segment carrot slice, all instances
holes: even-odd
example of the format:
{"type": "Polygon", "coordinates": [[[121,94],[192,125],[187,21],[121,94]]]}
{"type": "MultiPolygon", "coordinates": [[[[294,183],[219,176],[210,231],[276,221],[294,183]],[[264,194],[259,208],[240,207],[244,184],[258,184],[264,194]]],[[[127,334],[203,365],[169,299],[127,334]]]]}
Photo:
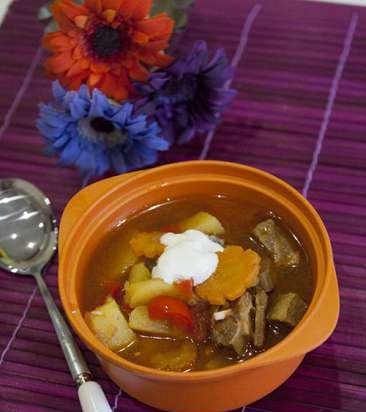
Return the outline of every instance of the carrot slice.
{"type": "Polygon", "coordinates": [[[154,232],[140,232],[135,234],[130,241],[130,244],[134,252],[138,256],[144,256],[148,258],[154,258],[158,256],[163,253],[165,247],[160,242],[160,238],[163,233],[156,231],[154,232]]]}
{"type": "Polygon", "coordinates": [[[246,289],[256,285],[258,281],[258,277],[260,266],[260,256],[251,249],[245,250],[239,246],[227,246],[222,253],[218,253],[219,261],[217,268],[214,274],[202,284],[198,285],[195,289],[198,296],[212,304],[217,305],[223,305],[228,300],[234,300],[238,298],[244,293],[246,289]]]}

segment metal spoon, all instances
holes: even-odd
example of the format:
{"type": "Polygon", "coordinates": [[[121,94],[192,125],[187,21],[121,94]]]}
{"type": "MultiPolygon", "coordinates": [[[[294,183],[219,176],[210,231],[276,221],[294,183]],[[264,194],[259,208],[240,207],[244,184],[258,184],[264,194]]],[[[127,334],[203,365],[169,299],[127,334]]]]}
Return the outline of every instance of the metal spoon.
{"type": "Polygon", "coordinates": [[[2,179],[0,183],[0,267],[6,270],[19,275],[29,275],[35,278],[49,313],[72,376],[77,386],[80,401],[83,412],[112,412],[101,386],[92,380],[92,375],[65,321],[56,305],[42,276],[42,271],[52,257],[57,247],[57,235],[58,231],[55,219],[52,212],[49,199],[33,185],[23,180],[17,179],[2,179]]]}

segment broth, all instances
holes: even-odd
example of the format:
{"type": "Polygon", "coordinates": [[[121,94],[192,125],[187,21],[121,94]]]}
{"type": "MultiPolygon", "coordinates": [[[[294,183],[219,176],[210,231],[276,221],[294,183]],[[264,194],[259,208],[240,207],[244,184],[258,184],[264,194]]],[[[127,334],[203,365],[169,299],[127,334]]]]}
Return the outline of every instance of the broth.
{"type": "MultiPolygon", "coordinates": [[[[310,263],[307,254],[289,227],[269,210],[259,205],[232,198],[221,196],[204,196],[177,200],[154,206],[131,218],[108,233],[93,254],[83,278],[83,286],[80,305],[84,314],[103,303],[114,284],[121,285],[127,278],[133,258],[129,242],[133,233],[155,231],[164,226],[181,221],[200,211],[205,211],[216,217],[222,224],[225,229],[224,239],[226,245],[238,245],[246,249],[252,249],[262,257],[268,257],[268,253],[251,234],[257,224],[268,217],[273,218],[285,233],[288,240],[299,253],[299,263],[295,266],[280,268],[272,266],[271,275],[276,287],[269,295],[269,306],[278,296],[289,292],[296,293],[306,304],[310,303],[313,292],[313,280],[310,263]]],[[[194,362],[182,371],[213,369],[244,361],[269,348],[280,341],[289,334],[293,328],[281,323],[267,322],[265,345],[257,349],[252,343],[248,343],[244,352],[239,355],[231,348],[217,346],[209,339],[196,345],[197,355],[194,362]]],[[[173,337],[152,336],[142,333],[136,333],[139,337],[137,342],[117,352],[121,356],[136,363],[155,368],[174,370],[170,363],[179,356],[180,350],[189,349],[191,338],[182,336],[173,337]],[[167,368],[159,367],[162,353],[167,354],[167,368]]],[[[124,314],[128,316],[129,311],[123,303],[122,290],[118,290],[115,296],[124,314]]]]}

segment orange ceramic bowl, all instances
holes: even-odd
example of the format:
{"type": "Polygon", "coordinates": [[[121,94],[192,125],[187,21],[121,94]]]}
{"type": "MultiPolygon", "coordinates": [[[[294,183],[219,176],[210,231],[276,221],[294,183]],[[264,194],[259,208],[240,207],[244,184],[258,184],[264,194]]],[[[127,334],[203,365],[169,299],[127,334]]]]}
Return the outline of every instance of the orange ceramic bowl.
{"type": "Polygon", "coordinates": [[[262,171],[237,164],[213,161],[192,161],[165,166],[115,177],[94,184],[82,190],[68,203],[61,221],[59,257],[59,288],[64,309],[73,328],[86,345],[95,353],[105,371],[114,382],[133,397],[145,403],[164,410],[182,412],[212,412],[229,410],[252,403],[270,392],[280,385],[293,373],[307,353],[323,343],[335,328],[339,311],[339,295],[330,242],[325,228],[317,212],[297,191],[279,179],[262,171]],[[314,295],[307,313],[295,329],[282,341],[267,351],[245,362],[217,370],[187,373],[167,372],[152,369],[129,362],[106,348],[91,332],[84,321],[79,306],[80,292],[82,285],[81,276],[92,253],[106,233],[129,216],[150,206],[170,200],[194,195],[215,194],[233,195],[262,204],[283,218],[300,238],[311,259],[315,281],[314,295]]]}

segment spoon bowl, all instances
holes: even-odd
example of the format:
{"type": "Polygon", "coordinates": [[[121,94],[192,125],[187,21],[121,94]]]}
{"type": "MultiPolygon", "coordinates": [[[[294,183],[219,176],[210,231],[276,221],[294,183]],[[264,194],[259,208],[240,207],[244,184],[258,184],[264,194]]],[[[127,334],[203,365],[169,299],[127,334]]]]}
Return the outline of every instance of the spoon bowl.
{"type": "Polygon", "coordinates": [[[49,199],[33,185],[23,180],[17,179],[5,179],[0,181],[0,267],[13,273],[34,276],[34,272],[40,272],[51,259],[57,248],[57,235],[58,231],[56,221],[51,210],[49,199]]]}
{"type": "Polygon", "coordinates": [[[80,401],[83,412],[113,412],[100,386],[92,380],[92,376],[79,349],[42,276],[42,271],[49,262],[56,251],[58,230],[55,218],[52,211],[50,201],[42,192],[29,182],[19,179],[0,179],[0,268],[18,275],[30,275],[34,277],[44,300],[71,374],[77,386],[80,401]]]}

